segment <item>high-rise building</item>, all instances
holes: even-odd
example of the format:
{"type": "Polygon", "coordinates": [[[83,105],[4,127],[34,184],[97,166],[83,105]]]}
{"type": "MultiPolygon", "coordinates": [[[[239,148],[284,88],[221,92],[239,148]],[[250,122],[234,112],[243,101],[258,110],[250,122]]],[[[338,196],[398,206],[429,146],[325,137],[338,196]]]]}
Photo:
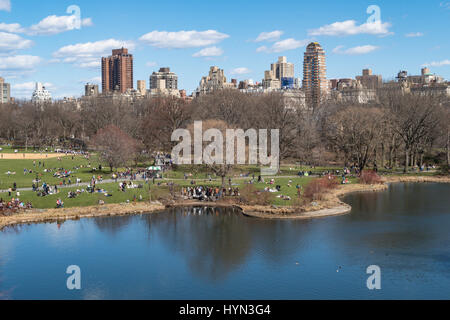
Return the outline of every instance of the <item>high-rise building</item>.
{"type": "Polygon", "coordinates": [[[305,91],[307,104],[311,107],[315,107],[319,105],[324,97],[328,94],[329,82],[326,78],[326,63],[325,52],[319,43],[313,42],[307,46],[304,56],[303,85],[305,91]]]}
{"type": "Polygon", "coordinates": [[[7,103],[11,101],[10,92],[10,85],[9,83],[5,83],[5,81],[4,79],[0,77],[0,103],[7,103]]]}
{"type": "Polygon", "coordinates": [[[138,80],[137,83],[137,91],[143,96],[145,96],[147,91],[146,88],[146,84],[145,80],[138,80]]]}
{"type": "Polygon", "coordinates": [[[286,56],[282,56],[278,58],[278,62],[271,64],[271,70],[265,72],[265,77],[263,81],[263,85],[265,89],[272,88],[270,89],[290,88],[290,89],[294,88],[295,76],[294,67],[294,63],[288,63],[286,56]]]}
{"type": "Polygon", "coordinates": [[[38,82],[32,95],[32,102],[37,103],[49,102],[52,101],[52,97],[50,93],[45,87],[43,84],[38,82]]]}
{"type": "Polygon", "coordinates": [[[112,50],[112,55],[108,57],[102,57],[102,93],[105,93],[113,91],[117,91],[121,93],[125,93],[129,89],[133,89],[133,55],[128,53],[128,49],[124,48],[112,50]]]}
{"type": "Polygon", "coordinates": [[[85,96],[88,97],[94,97],[99,95],[99,86],[95,84],[93,84],[87,83],[85,86],[85,96]]]}
{"type": "Polygon", "coordinates": [[[159,72],[153,72],[153,73],[150,77],[150,89],[160,89],[177,90],[178,88],[178,77],[175,73],[170,71],[170,68],[166,67],[167,68],[160,68],[159,72]]]}

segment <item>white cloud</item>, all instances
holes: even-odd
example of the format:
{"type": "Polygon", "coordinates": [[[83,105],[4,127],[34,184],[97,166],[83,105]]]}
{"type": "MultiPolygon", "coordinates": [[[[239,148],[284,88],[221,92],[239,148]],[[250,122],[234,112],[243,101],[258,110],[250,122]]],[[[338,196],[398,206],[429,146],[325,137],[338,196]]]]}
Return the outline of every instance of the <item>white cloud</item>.
{"type": "Polygon", "coordinates": [[[100,60],[95,60],[97,61],[88,61],[79,63],[78,66],[82,68],[86,68],[93,69],[99,68],[101,67],[101,63],[100,60]]]}
{"type": "Polygon", "coordinates": [[[339,22],[332,23],[332,24],[323,26],[317,29],[309,30],[308,33],[311,36],[345,36],[363,34],[377,35],[384,36],[394,34],[388,30],[391,26],[391,24],[387,22],[383,23],[379,21],[357,25],[355,20],[347,20],[347,21],[339,22]]]}
{"type": "Polygon", "coordinates": [[[379,47],[371,45],[358,46],[344,50],[344,46],[341,45],[333,49],[333,53],[337,54],[354,55],[358,55],[367,54],[374,51],[378,49],[379,47]]]}
{"type": "Polygon", "coordinates": [[[96,68],[100,67],[101,61],[101,57],[111,55],[111,51],[118,48],[125,47],[131,51],[136,47],[133,41],[122,41],[114,39],[109,39],[95,42],[80,43],[63,47],[53,53],[53,57],[61,60],[66,63],[73,63],[82,68],[96,68]]]}
{"type": "Polygon", "coordinates": [[[439,61],[435,61],[430,63],[423,64],[422,66],[424,67],[428,66],[435,67],[440,67],[450,65],[450,60],[446,59],[446,60],[439,61]]]}
{"type": "MultiPolygon", "coordinates": [[[[26,83],[21,83],[13,84],[11,87],[11,95],[12,95],[17,98],[31,98],[31,96],[34,90],[35,90],[36,84],[35,82],[24,82],[26,83]]],[[[46,89],[50,90],[55,88],[53,84],[48,82],[47,83],[43,83],[43,85],[46,89]]]]}
{"type": "Polygon", "coordinates": [[[0,0],[0,11],[6,11],[10,12],[11,10],[11,4],[10,0],[0,0]]]}
{"type": "MultiPolygon", "coordinates": [[[[36,83],[34,82],[28,82],[24,83],[21,83],[12,85],[12,88],[16,90],[29,90],[33,91],[35,89],[36,83]]],[[[47,88],[52,88],[54,84],[50,83],[44,83],[43,86],[45,86],[47,88]]]]}
{"type": "Polygon", "coordinates": [[[0,32],[0,52],[12,52],[17,50],[26,49],[32,46],[33,45],[33,41],[25,39],[15,34],[3,32],[0,32]]]}
{"type": "Polygon", "coordinates": [[[217,57],[223,55],[224,51],[220,48],[213,46],[215,47],[211,47],[205,48],[194,54],[193,53],[193,57],[217,57]]]}
{"type": "Polygon", "coordinates": [[[157,62],[151,61],[152,62],[147,62],[146,65],[148,67],[154,67],[158,65],[157,62]]]}
{"type": "Polygon", "coordinates": [[[424,36],[424,34],[420,32],[412,32],[404,35],[407,37],[420,37],[424,36]]]}
{"type": "Polygon", "coordinates": [[[269,48],[265,46],[258,47],[256,51],[258,52],[277,53],[289,50],[293,50],[304,46],[310,41],[308,40],[298,40],[291,38],[285,40],[279,41],[273,44],[272,47],[269,48]]]}
{"type": "Polygon", "coordinates": [[[91,18],[85,18],[78,22],[78,18],[74,15],[66,16],[60,16],[52,15],[45,18],[38,23],[34,25],[27,29],[27,34],[34,35],[53,35],[68,31],[74,30],[83,27],[88,27],[93,25],[91,18]]]}
{"type": "Polygon", "coordinates": [[[264,32],[260,33],[255,42],[260,42],[267,41],[271,42],[276,41],[282,36],[284,32],[283,31],[275,30],[276,31],[268,32],[264,32]]]}
{"type": "Polygon", "coordinates": [[[16,23],[8,24],[4,23],[0,23],[0,31],[3,31],[11,33],[23,33],[25,30],[20,24],[16,23]]]}
{"type": "Polygon", "coordinates": [[[221,33],[215,30],[199,31],[192,30],[194,31],[180,31],[176,32],[158,31],[154,31],[146,34],[140,37],[139,40],[149,45],[159,48],[186,48],[201,47],[216,44],[229,37],[229,35],[221,33]]]}
{"type": "Polygon", "coordinates": [[[268,52],[269,50],[270,49],[266,46],[260,46],[262,47],[258,47],[256,50],[256,52],[268,52]]]}
{"type": "Polygon", "coordinates": [[[22,75],[33,72],[37,66],[42,62],[41,58],[37,56],[25,55],[18,55],[16,56],[10,56],[4,57],[0,56],[0,70],[5,76],[12,77],[22,76],[22,75]]]}
{"type": "Polygon", "coordinates": [[[245,67],[241,67],[239,68],[233,69],[231,72],[231,74],[236,75],[240,75],[252,73],[250,72],[252,71],[245,67]]]}

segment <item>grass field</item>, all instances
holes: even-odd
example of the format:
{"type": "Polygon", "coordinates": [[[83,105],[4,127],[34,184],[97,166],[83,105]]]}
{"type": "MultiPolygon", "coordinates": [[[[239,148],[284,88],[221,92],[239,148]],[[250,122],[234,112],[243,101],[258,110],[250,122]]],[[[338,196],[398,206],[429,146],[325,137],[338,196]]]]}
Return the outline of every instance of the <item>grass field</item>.
{"type": "MultiPolygon", "coordinates": [[[[108,193],[112,194],[112,197],[106,197],[104,194],[95,192],[91,194],[86,192],[81,193],[80,195],[73,199],[68,198],[68,192],[71,191],[81,190],[87,188],[83,186],[64,189],[60,189],[59,194],[50,195],[43,197],[38,197],[37,194],[31,191],[24,191],[20,192],[20,200],[27,204],[28,200],[32,203],[33,207],[38,209],[55,208],[56,206],[56,202],[58,199],[62,199],[66,208],[98,205],[99,200],[103,200],[106,204],[118,203],[122,203],[128,200],[132,202],[135,195],[138,200],[141,194],[144,200],[149,200],[148,186],[146,186],[142,189],[129,189],[125,192],[119,191],[118,184],[112,183],[106,184],[99,185],[96,187],[105,189],[108,193]]],[[[9,198],[7,193],[2,193],[0,197],[5,200],[9,198]]],[[[17,195],[14,191],[13,196],[17,195]]]]}
{"type": "MultiPolygon", "coordinates": [[[[113,196],[108,198],[104,194],[98,193],[82,193],[74,199],[68,198],[68,192],[87,188],[83,186],[60,189],[60,193],[53,195],[49,195],[45,197],[38,197],[37,194],[31,191],[21,191],[19,199],[25,203],[29,201],[32,203],[34,208],[40,209],[55,208],[57,199],[63,200],[66,208],[97,205],[99,200],[103,200],[106,204],[123,203],[128,200],[133,201],[135,195],[138,201],[141,195],[144,202],[150,199],[149,192],[149,186],[153,194],[162,194],[170,192],[166,183],[174,182],[178,188],[191,186],[190,181],[180,181],[160,180],[161,186],[139,182],[143,185],[143,189],[128,189],[124,192],[120,191],[118,183],[111,183],[99,184],[95,187],[104,189],[113,196]]],[[[296,185],[300,184],[303,188],[314,178],[308,177],[298,178],[293,179],[285,178],[275,178],[275,185],[268,185],[270,179],[266,179],[266,183],[256,183],[255,187],[260,190],[264,190],[265,186],[273,188],[277,185],[281,185],[281,192],[277,193],[273,193],[273,204],[282,206],[291,205],[293,201],[282,200],[275,197],[279,195],[284,195],[295,199],[297,195],[296,185]],[[289,181],[292,181],[291,186],[288,187],[289,181]]],[[[233,188],[237,187],[242,190],[245,186],[247,180],[239,179],[232,182],[233,188]]],[[[196,186],[220,186],[220,182],[216,180],[212,182],[204,182],[198,181],[196,186]]],[[[0,193],[0,198],[7,200],[11,200],[7,193],[0,193]]],[[[12,197],[17,196],[14,191],[12,197]]]]}
{"type": "Polygon", "coordinates": [[[72,156],[62,157],[60,162],[57,158],[40,160],[14,160],[0,159],[0,190],[6,190],[10,187],[12,187],[14,182],[17,184],[17,188],[31,188],[33,181],[37,178],[46,183],[52,185],[59,184],[63,180],[53,176],[58,170],[63,169],[73,172],[71,179],[74,182],[78,176],[84,182],[88,182],[93,175],[102,175],[106,178],[109,173],[109,169],[106,169],[101,172],[93,172],[91,168],[98,168],[99,164],[98,157],[93,156],[88,160],[81,156],[77,155],[72,158],[72,156]],[[24,173],[25,168],[33,173],[24,173]],[[41,166],[38,165],[41,161],[41,166]]]}
{"type": "MultiPolygon", "coordinates": [[[[198,167],[190,166],[178,166],[177,168],[169,172],[165,173],[165,177],[169,179],[183,179],[185,172],[188,176],[188,179],[207,179],[209,175],[215,176],[210,172],[203,166],[198,167]]],[[[297,176],[300,171],[308,172],[311,171],[315,174],[320,174],[327,171],[332,171],[338,169],[343,169],[336,167],[317,167],[313,168],[306,166],[290,166],[282,165],[279,172],[276,174],[279,176],[297,176]]],[[[235,166],[230,176],[234,177],[247,176],[252,177],[253,174],[256,178],[260,173],[262,169],[258,166],[245,165],[235,166]]]]}
{"type": "MultiPolygon", "coordinates": [[[[0,153],[8,154],[9,153],[15,153],[15,150],[18,150],[19,153],[38,153],[40,152],[31,148],[26,149],[24,148],[14,148],[11,146],[4,145],[0,145],[0,148],[3,150],[0,150],[0,153]]],[[[48,150],[46,151],[50,151],[52,150],[48,150]]],[[[41,150],[44,151],[46,150],[41,150]]]]}
{"type": "MultiPolygon", "coordinates": [[[[93,175],[97,176],[101,175],[105,180],[111,178],[111,171],[104,164],[102,171],[97,170],[93,171],[93,167],[98,169],[100,162],[96,154],[87,159],[83,156],[77,155],[73,156],[69,155],[60,159],[55,158],[38,160],[25,159],[0,159],[0,190],[6,190],[16,183],[18,188],[31,188],[34,179],[40,179],[39,187],[44,182],[52,186],[59,185],[64,180],[54,176],[55,172],[63,170],[73,171],[70,177],[73,185],[79,177],[83,183],[89,182],[93,175]],[[31,172],[24,173],[24,168],[31,172]]],[[[134,197],[138,199],[142,196],[143,201],[149,200],[148,185],[144,184],[144,189],[129,189],[125,192],[119,191],[118,183],[97,184],[97,188],[103,188],[114,195],[106,198],[103,194],[97,193],[92,194],[83,193],[74,199],[68,199],[68,192],[87,187],[83,186],[60,189],[60,194],[43,197],[38,197],[36,193],[29,191],[20,191],[20,200],[26,203],[30,201],[36,209],[55,208],[58,197],[65,202],[65,207],[73,207],[97,205],[100,199],[108,204],[132,201],[134,197]]],[[[338,167],[312,167],[293,165],[283,165],[275,180],[275,185],[268,185],[270,179],[266,178],[266,183],[257,183],[253,186],[262,191],[266,186],[274,189],[276,185],[281,185],[281,192],[272,193],[273,198],[272,203],[281,206],[292,205],[297,197],[297,184],[304,188],[314,178],[296,176],[301,171],[312,172],[318,174],[328,171],[343,170],[338,167]],[[276,197],[280,195],[288,196],[293,200],[287,201],[276,197]]],[[[180,166],[174,170],[164,173],[164,180],[160,180],[161,186],[151,186],[153,194],[160,194],[169,193],[167,183],[172,182],[179,187],[190,186],[191,180],[196,180],[196,185],[209,186],[220,186],[221,180],[208,172],[207,167],[180,166]],[[188,174],[188,178],[184,180],[184,173],[188,174]],[[213,180],[209,183],[209,174],[213,180]]],[[[258,177],[261,169],[257,166],[237,166],[230,175],[233,180],[233,187],[243,189],[252,176],[258,177]]],[[[411,172],[406,175],[435,175],[435,172],[411,172]]],[[[3,146],[2,154],[14,154],[13,148],[3,146]]],[[[0,197],[9,201],[8,193],[0,193],[0,197]]],[[[383,174],[393,173],[385,170],[379,170],[383,174]]],[[[356,183],[358,179],[352,178],[349,182],[356,183]]],[[[16,195],[15,191],[12,196],[16,195]]]]}

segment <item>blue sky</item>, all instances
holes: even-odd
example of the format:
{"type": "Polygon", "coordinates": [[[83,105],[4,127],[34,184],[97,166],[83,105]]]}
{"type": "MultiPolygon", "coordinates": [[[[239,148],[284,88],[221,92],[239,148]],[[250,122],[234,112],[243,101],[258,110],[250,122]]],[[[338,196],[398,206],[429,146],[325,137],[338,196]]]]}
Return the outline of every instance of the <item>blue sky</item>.
{"type": "Polygon", "coordinates": [[[151,73],[162,67],[168,66],[179,75],[179,87],[191,92],[196,88],[201,77],[207,74],[210,66],[216,65],[224,69],[228,78],[261,80],[272,62],[282,55],[295,65],[296,77],[302,77],[302,62],[305,45],[312,40],[320,42],[327,53],[327,78],[355,77],[364,68],[369,67],[386,79],[392,79],[400,69],[408,70],[410,74],[419,74],[422,65],[428,64],[433,72],[450,80],[450,1],[419,1],[415,0],[377,1],[314,1],[284,0],[272,1],[261,0],[257,2],[244,0],[210,1],[193,0],[189,1],[117,0],[58,0],[0,0],[0,73],[12,86],[12,96],[29,98],[35,81],[46,83],[54,97],[79,96],[83,94],[85,82],[100,82],[100,57],[109,54],[112,48],[127,45],[134,55],[135,80],[148,80],[151,73]],[[366,12],[369,5],[378,5],[381,20],[366,12]],[[80,8],[79,20],[76,11],[67,12],[67,8],[73,4],[80,8]]]}

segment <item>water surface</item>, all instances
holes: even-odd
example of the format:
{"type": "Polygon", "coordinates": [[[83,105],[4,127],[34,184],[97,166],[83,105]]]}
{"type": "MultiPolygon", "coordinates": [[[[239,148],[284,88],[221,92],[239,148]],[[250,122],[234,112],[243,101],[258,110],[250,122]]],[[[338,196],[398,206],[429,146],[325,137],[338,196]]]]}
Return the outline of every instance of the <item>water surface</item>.
{"type": "Polygon", "coordinates": [[[349,215],[306,221],[271,221],[244,217],[237,210],[200,208],[180,209],[148,215],[86,219],[58,224],[39,224],[8,228],[0,232],[0,299],[412,299],[450,299],[450,184],[394,184],[386,192],[349,195],[345,200],[354,208],[349,215]],[[68,265],[79,265],[82,273],[82,291],[69,291],[66,287],[68,265]],[[366,288],[366,268],[371,265],[379,265],[382,273],[381,290],[371,291],[366,288]]]}

